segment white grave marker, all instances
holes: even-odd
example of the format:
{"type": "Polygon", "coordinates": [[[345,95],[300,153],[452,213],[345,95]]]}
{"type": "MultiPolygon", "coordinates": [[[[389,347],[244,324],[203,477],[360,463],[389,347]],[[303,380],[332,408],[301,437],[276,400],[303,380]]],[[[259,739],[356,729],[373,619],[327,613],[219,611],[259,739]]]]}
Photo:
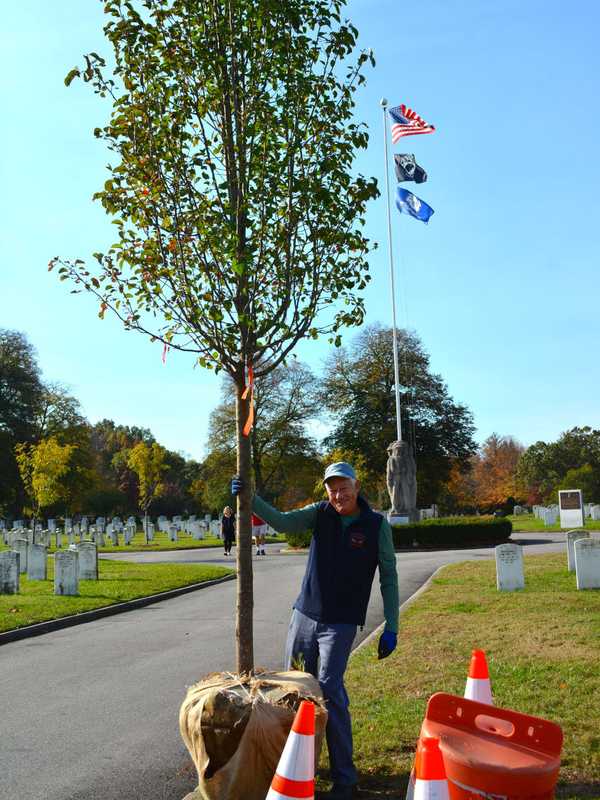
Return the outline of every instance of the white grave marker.
{"type": "Polygon", "coordinates": [[[567,531],[566,535],[567,543],[568,567],[569,572],[575,572],[575,554],[574,545],[575,541],[586,538],[589,538],[588,534],[582,530],[575,530],[573,531],[567,531]]]}
{"type": "Polygon", "coordinates": [[[27,576],[29,580],[47,580],[47,550],[44,544],[32,544],[28,547],[27,570],[27,576]]]}
{"type": "Polygon", "coordinates": [[[577,590],[588,589],[600,589],[600,541],[590,538],[577,540],[574,545],[575,551],[576,576],[577,590]]]}
{"type": "Polygon", "coordinates": [[[97,548],[95,544],[91,542],[82,542],[77,547],[77,551],[79,555],[79,579],[84,580],[98,580],[98,567],[97,548]]]}
{"type": "Polygon", "coordinates": [[[25,574],[27,571],[27,560],[29,543],[27,539],[20,537],[13,539],[12,549],[19,553],[20,558],[19,565],[20,574],[25,574]]]}
{"type": "Polygon", "coordinates": [[[525,585],[524,578],[522,546],[510,543],[499,545],[495,547],[495,552],[497,579],[497,589],[501,591],[513,591],[519,589],[523,589],[525,585]]]}
{"type": "Polygon", "coordinates": [[[571,529],[580,527],[584,527],[584,508],[582,494],[581,490],[560,490],[558,493],[559,497],[560,519],[561,528],[571,529]]]}
{"type": "Polygon", "coordinates": [[[19,562],[20,557],[18,552],[14,551],[5,551],[0,553],[0,594],[15,594],[19,593],[19,577],[20,573],[19,562]]]}
{"type": "Polygon", "coordinates": [[[77,550],[67,550],[65,551],[56,552],[54,558],[55,562],[54,595],[79,595],[78,576],[78,564],[79,556],[77,550]]]}

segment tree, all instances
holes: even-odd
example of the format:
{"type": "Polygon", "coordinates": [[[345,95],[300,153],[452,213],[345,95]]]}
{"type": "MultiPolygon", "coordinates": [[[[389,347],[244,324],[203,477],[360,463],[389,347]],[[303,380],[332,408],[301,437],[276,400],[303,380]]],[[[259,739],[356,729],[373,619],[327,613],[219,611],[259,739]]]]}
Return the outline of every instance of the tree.
{"type": "Polygon", "coordinates": [[[493,433],[483,444],[479,455],[474,464],[475,498],[478,506],[488,510],[493,510],[499,506],[513,505],[516,498],[520,497],[517,475],[517,469],[520,457],[526,449],[512,437],[508,436],[503,437],[493,433]]]}
{"type": "Polygon", "coordinates": [[[164,488],[161,482],[162,475],[166,467],[165,462],[166,450],[155,442],[150,445],[140,442],[128,452],[127,460],[130,467],[138,477],[139,497],[140,506],[144,514],[144,531],[146,543],[148,543],[148,509],[153,500],[163,492],[164,488]]]}
{"type": "Polygon", "coordinates": [[[22,443],[16,445],[16,457],[23,483],[32,501],[32,526],[34,530],[36,522],[41,510],[57,503],[66,497],[66,492],[63,480],[69,469],[70,461],[76,445],[62,445],[52,436],[35,445],[22,443]]]}
{"type": "Polygon", "coordinates": [[[591,464],[585,464],[584,466],[568,470],[562,479],[555,487],[554,497],[557,498],[558,490],[567,490],[576,488],[581,490],[585,502],[598,502],[600,499],[600,474],[591,464]]]}
{"type": "Polygon", "coordinates": [[[66,388],[58,382],[44,384],[35,415],[35,434],[38,439],[56,435],[69,429],[80,427],[88,424],[80,412],[80,404],[78,400],[67,393],[66,388]]]}
{"type": "MultiPolygon", "coordinates": [[[[557,441],[549,443],[539,441],[529,447],[523,454],[518,465],[517,478],[529,504],[545,502],[556,500],[556,492],[566,478],[568,472],[590,465],[596,475],[600,475],[600,430],[584,427],[575,427],[561,434],[557,441]]],[[[592,489],[597,498],[600,499],[600,478],[595,489],[588,485],[588,491],[592,489]]]]}
{"type": "Polygon", "coordinates": [[[109,124],[95,131],[117,158],[103,189],[95,195],[117,225],[118,241],[105,253],[95,253],[98,266],[90,269],[81,261],[50,260],[49,269],[59,262],[61,278],[72,278],[76,291],[91,291],[100,303],[99,316],[110,310],[126,325],[170,347],[193,353],[200,365],[226,371],[236,386],[237,466],[245,487],[238,498],[238,552],[237,651],[239,672],[253,668],[253,607],[250,510],[250,442],[244,431],[252,400],[246,389],[246,371],[259,381],[284,361],[301,339],[326,334],[337,340],[342,326],[362,324],[364,303],[355,291],[366,286],[369,243],[362,233],[366,203],[377,195],[376,181],[351,172],[356,154],[369,142],[365,126],[352,120],[355,90],[365,79],[361,69],[373,56],[364,52],[350,65],[359,32],[339,17],[346,0],[236,0],[145,0],[141,3],[107,0],[105,33],[114,50],[115,70],[107,77],[105,60],[94,52],[85,57],[86,68],[70,70],[65,84],[80,76],[102,96],[112,97],[113,109],[109,124]]]}
{"type": "MultiPolygon", "coordinates": [[[[392,336],[392,329],[372,324],[357,335],[350,347],[343,347],[332,353],[327,362],[322,388],[323,401],[334,421],[333,431],[325,440],[325,446],[365,456],[371,473],[371,479],[379,488],[377,500],[379,504],[388,503],[384,481],[388,444],[396,438],[395,387],[392,336]]],[[[403,437],[412,443],[416,456],[419,505],[428,505],[436,500],[443,484],[448,479],[452,466],[456,464],[462,469],[468,469],[470,456],[476,451],[472,414],[466,407],[453,401],[441,377],[429,371],[429,358],[416,334],[398,329],[399,369],[402,395],[401,408],[403,437]]]]}
{"type": "MultiPolygon", "coordinates": [[[[305,468],[320,473],[321,467],[318,457],[316,443],[307,433],[308,422],[320,412],[320,402],[315,390],[316,380],[310,369],[304,365],[293,360],[289,364],[281,365],[266,376],[256,387],[254,395],[254,426],[250,434],[252,453],[252,468],[256,492],[266,499],[271,501],[279,497],[300,480],[305,468]]],[[[231,380],[225,379],[223,386],[223,401],[211,414],[209,426],[209,439],[211,451],[220,450],[224,458],[235,451],[235,435],[236,431],[234,389],[231,380]]]]}
{"type": "Polygon", "coordinates": [[[44,389],[34,348],[22,333],[0,329],[0,431],[7,431],[14,441],[30,441],[35,436],[36,420],[44,389]]]}
{"type": "Polygon", "coordinates": [[[16,513],[23,501],[23,489],[15,456],[15,445],[19,442],[30,442],[35,439],[36,417],[43,391],[43,385],[35,351],[23,333],[0,328],[0,513],[12,512],[16,513]]]}

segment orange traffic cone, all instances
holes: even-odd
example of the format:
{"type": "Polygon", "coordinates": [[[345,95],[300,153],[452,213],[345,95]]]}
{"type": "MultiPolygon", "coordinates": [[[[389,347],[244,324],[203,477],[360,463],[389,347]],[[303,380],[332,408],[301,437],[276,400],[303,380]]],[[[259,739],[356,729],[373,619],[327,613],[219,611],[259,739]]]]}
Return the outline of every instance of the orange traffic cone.
{"type": "Polygon", "coordinates": [[[488,667],[484,650],[473,650],[469,670],[464,696],[467,699],[473,700],[491,705],[493,705],[493,700],[489,675],[488,667]]]}
{"type": "Polygon", "coordinates": [[[449,789],[442,755],[439,745],[439,739],[434,737],[423,737],[420,739],[419,756],[415,760],[415,775],[414,800],[449,800],[449,789]]]}
{"type": "Polygon", "coordinates": [[[306,800],[314,800],[314,760],[315,707],[311,701],[302,701],[296,715],[270,787],[266,800],[288,800],[292,798],[302,798],[306,800]]]}
{"type": "Polygon", "coordinates": [[[416,749],[414,762],[411,771],[409,778],[405,800],[414,800],[415,783],[416,779],[415,775],[417,768],[417,764],[420,757],[421,749],[421,739],[419,738],[416,749]]]}

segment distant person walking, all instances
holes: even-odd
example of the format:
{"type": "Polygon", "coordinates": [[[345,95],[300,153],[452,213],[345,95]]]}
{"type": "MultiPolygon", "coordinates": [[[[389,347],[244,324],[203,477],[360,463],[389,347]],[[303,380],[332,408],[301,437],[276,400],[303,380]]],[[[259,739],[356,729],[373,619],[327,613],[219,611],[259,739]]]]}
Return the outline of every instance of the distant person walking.
{"type": "Polygon", "coordinates": [[[257,550],[256,555],[266,555],[265,548],[265,544],[267,529],[267,525],[263,519],[254,513],[252,515],[252,532],[256,542],[257,550]]]}
{"type": "Polygon", "coordinates": [[[230,506],[226,506],[223,511],[223,516],[221,522],[221,532],[224,544],[224,555],[229,556],[231,553],[231,548],[235,541],[235,516],[230,506]]]}

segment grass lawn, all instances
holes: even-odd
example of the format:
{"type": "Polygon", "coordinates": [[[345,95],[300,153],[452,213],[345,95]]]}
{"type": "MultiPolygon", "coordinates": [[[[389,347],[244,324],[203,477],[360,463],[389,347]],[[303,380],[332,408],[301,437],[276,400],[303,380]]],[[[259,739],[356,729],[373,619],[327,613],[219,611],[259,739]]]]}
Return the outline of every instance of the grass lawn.
{"type": "Polygon", "coordinates": [[[29,581],[25,575],[20,576],[20,593],[16,595],[0,595],[0,632],[10,630],[31,624],[58,618],[192,584],[215,579],[230,574],[234,571],[223,567],[203,565],[138,564],[115,561],[99,561],[99,581],[79,581],[80,596],[54,596],[53,591],[54,561],[51,557],[48,561],[48,581],[29,581]]]}
{"type": "Polygon", "coordinates": [[[385,660],[377,661],[376,644],[363,649],[352,658],[347,672],[347,686],[351,701],[357,766],[362,787],[372,790],[374,798],[403,798],[427,698],[437,690],[463,695],[472,648],[483,648],[487,653],[495,704],[552,720],[561,725],[565,737],[557,799],[600,798],[600,591],[576,591],[574,574],[566,571],[566,554],[524,557],[526,588],[522,591],[502,594],[496,591],[494,561],[452,565],[443,570],[428,591],[409,607],[401,619],[398,649],[385,660]]]}
{"type": "MultiPolygon", "coordinates": [[[[545,526],[543,522],[532,514],[513,516],[506,517],[513,523],[513,532],[528,532],[533,531],[556,532],[565,531],[568,529],[561,529],[559,522],[552,526],[545,526]]],[[[585,528],[591,531],[600,531],[600,521],[597,520],[585,519],[585,528]]]]}
{"type": "MultiPolygon", "coordinates": [[[[130,544],[126,546],[122,543],[117,547],[112,546],[105,533],[105,540],[106,546],[99,549],[99,553],[118,553],[147,552],[218,547],[223,547],[222,540],[217,538],[206,538],[202,540],[194,540],[191,535],[180,532],[176,542],[170,541],[166,532],[156,532],[152,543],[148,544],[145,543],[143,531],[138,531],[130,544]]],[[[285,536],[267,537],[265,541],[273,543],[285,542],[285,536]]],[[[67,541],[66,536],[62,536],[63,549],[67,549],[67,541]]],[[[0,543],[0,551],[8,549],[8,547],[0,543]]],[[[48,552],[53,553],[56,549],[53,543],[48,552]]],[[[123,541],[122,532],[119,536],[119,542],[123,541]]],[[[54,543],[56,537],[52,536],[51,541],[54,543]]]]}

